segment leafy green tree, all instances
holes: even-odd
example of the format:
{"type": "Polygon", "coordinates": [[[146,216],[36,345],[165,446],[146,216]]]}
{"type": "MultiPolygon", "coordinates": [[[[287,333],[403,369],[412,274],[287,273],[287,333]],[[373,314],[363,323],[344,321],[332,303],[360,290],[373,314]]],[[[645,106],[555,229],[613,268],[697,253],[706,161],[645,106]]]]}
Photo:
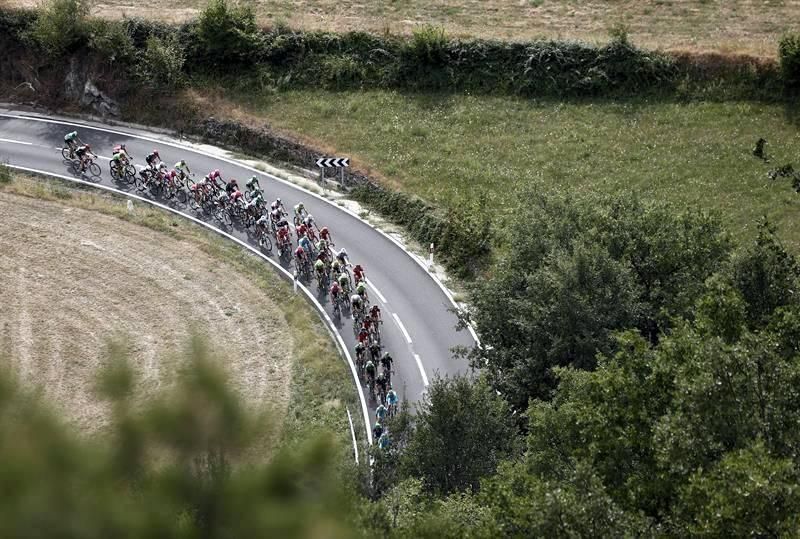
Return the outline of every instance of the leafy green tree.
{"type": "Polygon", "coordinates": [[[704,291],[704,282],[727,256],[730,246],[718,220],[706,214],[677,210],[664,204],[646,204],[628,196],[615,198],[594,196],[572,197],[535,194],[509,225],[509,252],[488,277],[472,287],[473,318],[484,346],[471,353],[473,367],[485,368],[493,385],[520,411],[526,410],[530,398],[549,398],[556,383],[551,368],[569,365],[584,369],[594,369],[596,353],[614,353],[613,332],[636,328],[652,343],[656,343],[672,318],[691,316],[696,297],[704,291]]]}
{"type": "Polygon", "coordinates": [[[113,414],[107,437],[88,439],[75,436],[31,394],[18,387],[4,372],[0,378],[0,487],[0,537],[292,537],[305,536],[348,537],[353,534],[345,520],[351,508],[336,476],[329,439],[322,435],[288,451],[279,451],[267,460],[258,452],[266,430],[265,416],[248,413],[217,370],[208,346],[196,338],[186,352],[187,365],[174,390],[144,404],[131,401],[136,381],[124,355],[124,346],[111,346],[108,368],[99,379],[99,388],[109,399],[113,414]]]}
{"type": "Polygon", "coordinates": [[[740,291],[747,304],[748,321],[751,328],[762,327],[767,324],[773,311],[779,307],[798,303],[798,276],[800,276],[800,266],[795,258],[782,245],[776,234],[776,229],[763,220],[759,225],[758,236],[755,243],[734,259],[732,274],[733,283],[740,291]]]}
{"type": "Polygon", "coordinates": [[[512,453],[515,429],[512,415],[505,401],[496,395],[490,387],[481,379],[474,383],[465,376],[436,378],[428,388],[426,396],[418,408],[415,420],[415,430],[403,456],[402,465],[407,474],[421,479],[425,489],[429,492],[446,495],[458,491],[477,488],[481,478],[493,473],[498,462],[512,453]]]}
{"type": "Polygon", "coordinates": [[[185,78],[183,71],[185,60],[185,53],[177,38],[173,36],[164,39],[154,36],[147,37],[145,49],[141,52],[137,68],[137,76],[139,80],[151,89],[165,91],[172,90],[184,84],[185,78]]]}
{"type": "Polygon", "coordinates": [[[47,53],[52,56],[59,56],[68,52],[86,38],[87,30],[86,18],[89,12],[89,3],[85,0],[49,0],[39,5],[36,19],[29,32],[30,38],[47,53]]]}
{"type": "Polygon", "coordinates": [[[800,527],[800,491],[797,487],[800,476],[793,460],[773,457],[762,443],[756,442],[752,446],[727,454],[712,470],[695,472],[682,492],[675,519],[679,526],[678,535],[716,537],[774,537],[795,535],[800,527]]]}
{"type": "Polygon", "coordinates": [[[523,464],[503,465],[497,475],[485,481],[479,496],[494,518],[499,535],[511,537],[620,537],[641,535],[650,522],[640,515],[623,511],[606,492],[601,479],[584,463],[579,463],[566,479],[555,481],[546,481],[528,472],[523,464]]]}
{"type": "Polygon", "coordinates": [[[225,0],[211,0],[201,14],[195,28],[196,45],[199,47],[197,53],[204,65],[214,66],[223,69],[254,63],[256,54],[260,39],[254,13],[251,6],[247,4],[239,4],[231,5],[225,0]]]}

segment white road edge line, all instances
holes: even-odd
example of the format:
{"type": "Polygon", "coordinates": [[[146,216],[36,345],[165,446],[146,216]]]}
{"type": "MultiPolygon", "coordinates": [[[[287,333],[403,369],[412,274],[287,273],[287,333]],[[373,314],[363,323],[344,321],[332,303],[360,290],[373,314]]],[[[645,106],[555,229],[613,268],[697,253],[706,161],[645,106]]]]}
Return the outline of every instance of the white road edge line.
{"type": "MultiPolygon", "coordinates": [[[[167,145],[223,161],[251,171],[298,190],[308,195],[333,206],[357,219],[389,240],[414,260],[439,287],[455,308],[460,309],[452,294],[436,275],[431,273],[428,269],[427,264],[405,248],[398,240],[361,218],[356,212],[337,205],[333,202],[301,186],[273,175],[257,169],[239,161],[222,156],[214,154],[192,147],[192,142],[180,143],[117,130],[94,126],[87,123],[80,123],[70,120],[56,120],[35,116],[30,116],[15,114],[0,113],[0,117],[56,124],[60,124],[91,129],[98,131],[122,135],[167,145]]],[[[476,344],[480,347],[480,341],[472,324],[468,324],[467,329],[476,344]]],[[[219,148],[223,152],[230,153],[229,151],[219,148]]],[[[210,144],[203,144],[207,146],[215,147],[210,144]]]]}
{"type": "Polygon", "coordinates": [[[377,288],[369,279],[365,278],[365,279],[367,283],[377,295],[383,304],[388,304],[388,302],[381,292],[377,289],[377,288]]]}
{"type": "MultiPolygon", "coordinates": [[[[425,371],[420,357],[418,354],[414,353],[414,355],[415,359],[423,380],[424,386],[427,388],[429,385],[429,381],[425,371]]],[[[423,393],[424,395],[424,390],[423,393]]]]}
{"type": "Polygon", "coordinates": [[[360,464],[359,463],[359,456],[356,439],[354,427],[351,414],[349,408],[350,407],[346,407],[347,414],[351,432],[354,452],[354,456],[356,465],[360,464]]]}
{"type": "MultiPolygon", "coordinates": [[[[22,166],[18,165],[6,164],[11,168],[58,178],[82,184],[115,193],[147,203],[188,219],[233,241],[274,266],[279,272],[294,282],[293,275],[279,264],[266,256],[251,246],[235,237],[203,221],[162,204],[144,197],[99,184],[63,175],[22,166]]],[[[328,329],[349,364],[352,376],[357,389],[362,410],[368,444],[372,446],[373,442],[370,419],[365,397],[355,365],[347,347],[334,325],[330,317],[310,290],[303,283],[298,283],[298,287],[302,289],[306,296],[322,315],[328,329]]]]}
{"type": "Polygon", "coordinates": [[[20,141],[2,138],[0,138],[0,142],[4,142],[8,143],[26,145],[33,145],[33,143],[20,141]]]}
{"type": "Polygon", "coordinates": [[[396,313],[392,313],[393,316],[395,321],[399,327],[403,334],[406,340],[409,345],[413,344],[412,340],[409,333],[396,313]]]}

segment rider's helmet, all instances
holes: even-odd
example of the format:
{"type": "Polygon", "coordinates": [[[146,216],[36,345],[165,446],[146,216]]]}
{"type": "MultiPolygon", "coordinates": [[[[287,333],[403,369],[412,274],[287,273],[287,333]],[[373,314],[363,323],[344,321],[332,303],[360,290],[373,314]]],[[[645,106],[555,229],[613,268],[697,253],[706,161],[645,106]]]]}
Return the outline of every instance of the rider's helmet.
{"type": "Polygon", "coordinates": [[[282,205],[282,202],[280,198],[276,198],[276,202],[278,206],[282,205]]]}
{"type": "Polygon", "coordinates": [[[237,186],[238,184],[237,180],[233,178],[231,178],[228,183],[232,185],[237,186]]]}
{"type": "Polygon", "coordinates": [[[84,147],[85,150],[89,151],[91,150],[91,146],[89,144],[85,144],[84,147]]]}
{"type": "Polygon", "coordinates": [[[388,351],[387,351],[383,353],[381,357],[381,360],[385,360],[387,358],[391,359],[391,356],[390,356],[388,351]]]}
{"type": "Polygon", "coordinates": [[[308,214],[305,219],[306,223],[313,223],[314,221],[314,219],[312,215],[310,214],[308,214]]]}
{"type": "Polygon", "coordinates": [[[299,204],[298,202],[297,209],[300,210],[305,210],[304,205],[301,201],[299,204]]]}
{"type": "Polygon", "coordinates": [[[346,257],[348,256],[347,251],[343,248],[339,251],[338,256],[341,257],[346,257]]]}
{"type": "Polygon", "coordinates": [[[124,151],[125,149],[126,151],[126,146],[125,144],[121,144],[120,143],[119,148],[124,151]]]}
{"type": "Polygon", "coordinates": [[[363,269],[361,265],[360,264],[356,264],[355,268],[354,266],[354,271],[357,272],[363,271],[363,269]]]}
{"type": "Polygon", "coordinates": [[[326,225],[320,229],[320,234],[322,235],[326,235],[330,232],[329,231],[326,225]]]}
{"type": "Polygon", "coordinates": [[[167,167],[166,163],[165,163],[162,161],[159,165],[159,169],[166,169],[167,167]]]}
{"type": "Polygon", "coordinates": [[[252,181],[256,181],[258,180],[256,175],[254,175],[249,179],[252,181]]]}
{"type": "Polygon", "coordinates": [[[321,239],[318,243],[320,250],[325,250],[327,247],[327,242],[323,239],[321,239]]]}
{"type": "Polygon", "coordinates": [[[155,156],[160,158],[159,152],[155,149],[154,149],[152,153],[155,156]]]}

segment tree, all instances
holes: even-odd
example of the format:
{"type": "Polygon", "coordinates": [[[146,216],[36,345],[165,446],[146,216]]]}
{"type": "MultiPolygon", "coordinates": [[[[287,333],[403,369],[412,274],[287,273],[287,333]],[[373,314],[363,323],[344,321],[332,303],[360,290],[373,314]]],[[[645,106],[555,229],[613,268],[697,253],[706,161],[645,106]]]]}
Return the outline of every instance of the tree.
{"type": "Polygon", "coordinates": [[[520,412],[526,409],[531,398],[549,399],[556,384],[551,368],[570,365],[583,369],[594,369],[596,353],[614,353],[614,332],[634,328],[654,344],[669,327],[670,319],[691,316],[695,300],[704,290],[704,282],[728,255],[730,245],[717,218],[697,212],[679,211],[667,205],[641,202],[629,196],[611,197],[588,196],[572,198],[535,194],[509,225],[509,253],[488,277],[477,282],[471,291],[473,321],[484,345],[471,353],[473,367],[485,369],[493,385],[520,412]]]}
{"type": "Polygon", "coordinates": [[[494,472],[497,463],[512,453],[515,430],[513,417],[506,403],[481,379],[473,383],[465,376],[436,378],[428,388],[427,394],[417,411],[416,427],[402,460],[402,466],[406,473],[422,480],[425,489],[429,492],[445,495],[467,489],[477,489],[481,478],[494,472]]]}
{"type": "Polygon", "coordinates": [[[732,537],[774,537],[795,535],[800,525],[800,491],[797,487],[800,476],[794,463],[789,459],[774,458],[760,441],[750,446],[727,455],[711,470],[695,472],[682,492],[675,519],[681,529],[676,530],[678,535],[691,536],[732,537]]]}
{"type": "Polygon", "coordinates": [[[85,0],[50,0],[41,4],[37,13],[37,17],[30,30],[29,35],[35,43],[51,56],[59,56],[67,52],[81,41],[86,38],[86,18],[89,12],[89,3],[85,0]]]}
{"type": "Polygon", "coordinates": [[[142,405],[129,401],[135,382],[121,345],[110,347],[109,366],[100,379],[101,390],[110,400],[114,415],[107,438],[82,439],[71,432],[33,396],[15,385],[6,373],[0,375],[0,485],[0,536],[5,537],[293,537],[323,534],[327,537],[344,537],[353,534],[345,520],[351,506],[334,473],[333,453],[328,438],[322,435],[290,450],[276,452],[268,461],[243,459],[256,451],[264,433],[264,417],[248,413],[213,364],[208,346],[196,338],[186,352],[187,367],[173,391],[142,405]]]}
{"type": "Polygon", "coordinates": [[[758,236],[755,243],[734,259],[732,274],[732,282],[740,291],[747,304],[748,321],[751,328],[757,328],[766,325],[773,311],[779,307],[798,303],[798,276],[800,276],[800,266],[794,256],[787,252],[777,237],[775,228],[764,220],[759,223],[758,236]]]}
{"type": "Polygon", "coordinates": [[[259,39],[258,29],[256,25],[254,12],[249,5],[239,4],[232,6],[228,4],[227,0],[211,0],[201,14],[195,28],[196,44],[199,48],[198,53],[205,65],[215,66],[222,69],[252,64],[255,60],[259,39]]]}

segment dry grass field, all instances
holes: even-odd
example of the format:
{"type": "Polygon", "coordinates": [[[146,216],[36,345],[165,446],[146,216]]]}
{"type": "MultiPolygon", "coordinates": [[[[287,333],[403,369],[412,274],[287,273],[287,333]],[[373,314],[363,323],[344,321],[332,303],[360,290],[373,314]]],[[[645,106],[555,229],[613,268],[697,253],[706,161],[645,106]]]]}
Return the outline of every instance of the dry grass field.
{"type": "MultiPolygon", "coordinates": [[[[634,43],[640,46],[670,50],[711,51],[775,57],[777,39],[782,33],[800,29],[800,2],[791,0],[455,0],[254,0],[253,5],[262,24],[286,23],[293,28],[341,31],[358,30],[407,34],[420,25],[430,24],[444,27],[450,35],[455,36],[526,40],[542,38],[578,39],[592,42],[607,41],[609,29],[625,25],[634,43]]],[[[128,0],[94,0],[92,13],[104,17],[136,16],[177,22],[194,17],[205,4],[204,0],[187,0],[140,2],[128,0]]],[[[38,0],[0,0],[7,5],[34,6],[38,0]]]]}

